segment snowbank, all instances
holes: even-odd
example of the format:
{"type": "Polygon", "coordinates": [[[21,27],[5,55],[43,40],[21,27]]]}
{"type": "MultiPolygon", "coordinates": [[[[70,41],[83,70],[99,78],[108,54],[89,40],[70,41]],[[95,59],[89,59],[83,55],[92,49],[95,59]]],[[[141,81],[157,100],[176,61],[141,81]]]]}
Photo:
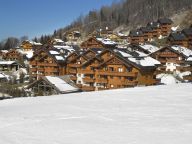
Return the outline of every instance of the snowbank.
{"type": "Polygon", "coordinates": [[[0,101],[0,143],[3,144],[85,144],[89,143],[92,144],[191,144],[192,140],[192,108],[191,110],[192,98],[191,92],[192,84],[176,84],[178,85],[161,86],[145,87],[116,90],[97,92],[91,92],[48,97],[24,98],[6,100],[0,101]]]}

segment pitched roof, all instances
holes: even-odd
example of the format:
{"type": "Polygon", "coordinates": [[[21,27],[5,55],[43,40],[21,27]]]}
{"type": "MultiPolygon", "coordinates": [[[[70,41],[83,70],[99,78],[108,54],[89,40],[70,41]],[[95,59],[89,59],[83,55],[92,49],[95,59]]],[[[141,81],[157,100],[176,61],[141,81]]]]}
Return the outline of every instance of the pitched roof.
{"type": "Polygon", "coordinates": [[[182,30],[183,33],[187,36],[192,36],[192,26],[191,28],[187,28],[182,30]]]}
{"type": "Polygon", "coordinates": [[[186,38],[186,36],[182,33],[171,33],[169,36],[170,39],[172,36],[173,40],[180,41],[187,39],[186,38]]]}
{"type": "Polygon", "coordinates": [[[146,25],[150,27],[153,29],[159,28],[160,26],[161,25],[157,22],[151,22],[146,25]]]}
{"type": "Polygon", "coordinates": [[[57,92],[61,94],[66,93],[77,92],[81,90],[75,85],[73,81],[70,80],[70,76],[66,75],[64,76],[45,76],[38,80],[37,80],[31,84],[26,87],[26,89],[30,89],[32,87],[37,83],[41,81],[45,81],[45,82],[53,87],[57,92]]]}
{"type": "Polygon", "coordinates": [[[158,19],[158,22],[161,24],[172,24],[174,22],[170,19],[166,18],[162,18],[158,19]]]}
{"type": "Polygon", "coordinates": [[[153,31],[151,27],[147,26],[148,27],[141,27],[140,29],[143,33],[152,32],[153,31]]]}
{"type": "Polygon", "coordinates": [[[134,37],[143,36],[143,32],[140,30],[131,30],[129,34],[129,36],[134,37]]]}

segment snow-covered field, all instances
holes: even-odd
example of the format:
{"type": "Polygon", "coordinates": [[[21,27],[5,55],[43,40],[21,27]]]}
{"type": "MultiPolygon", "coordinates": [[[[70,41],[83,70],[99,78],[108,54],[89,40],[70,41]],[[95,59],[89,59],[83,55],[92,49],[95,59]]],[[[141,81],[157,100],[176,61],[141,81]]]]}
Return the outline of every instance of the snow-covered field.
{"type": "Polygon", "coordinates": [[[175,85],[133,88],[129,89],[116,90],[108,91],[71,94],[65,95],[47,97],[25,98],[12,99],[0,101],[0,144],[191,144],[192,142],[192,84],[175,84],[175,85]]]}

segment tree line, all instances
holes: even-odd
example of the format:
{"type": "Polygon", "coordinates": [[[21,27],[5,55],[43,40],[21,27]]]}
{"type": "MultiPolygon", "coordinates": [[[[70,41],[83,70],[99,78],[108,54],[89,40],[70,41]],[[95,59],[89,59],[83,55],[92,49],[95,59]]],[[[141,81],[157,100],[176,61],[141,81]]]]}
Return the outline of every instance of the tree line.
{"type": "Polygon", "coordinates": [[[192,7],[192,0],[122,0],[119,2],[114,2],[109,6],[104,6],[99,10],[91,10],[88,14],[84,16],[80,16],[72,23],[66,27],[58,30],[54,32],[54,35],[59,37],[60,39],[65,38],[65,33],[68,31],[79,28],[81,30],[87,34],[88,34],[98,29],[108,27],[112,29],[114,29],[118,27],[123,25],[127,27],[134,28],[138,27],[138,26],[147,24],[148,23],[146,22],[155,21],[159,18],[165,17],[169,17],[172,15],[185,9],[191,9],[192,7]]]}

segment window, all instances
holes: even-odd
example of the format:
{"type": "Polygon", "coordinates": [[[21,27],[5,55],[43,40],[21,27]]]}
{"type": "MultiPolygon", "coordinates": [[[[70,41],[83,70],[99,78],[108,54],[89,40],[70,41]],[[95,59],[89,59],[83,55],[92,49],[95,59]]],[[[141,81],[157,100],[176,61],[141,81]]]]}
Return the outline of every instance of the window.
{"type": "Polygon", "coordinates": [[[132,67],[128,67],[126,70],[127,72],[131,72],[132,71],[132,67]]]}
{"type": "Polygon", "coordinates": [[[119,67],[118,70],[118,72],[123,72],[123,68],[119,67]]]}
{"type": "Polygon", "coordinates": [[[114,68],[113,67],[109,67],[109,71],[114,71],[114,68]]]}

